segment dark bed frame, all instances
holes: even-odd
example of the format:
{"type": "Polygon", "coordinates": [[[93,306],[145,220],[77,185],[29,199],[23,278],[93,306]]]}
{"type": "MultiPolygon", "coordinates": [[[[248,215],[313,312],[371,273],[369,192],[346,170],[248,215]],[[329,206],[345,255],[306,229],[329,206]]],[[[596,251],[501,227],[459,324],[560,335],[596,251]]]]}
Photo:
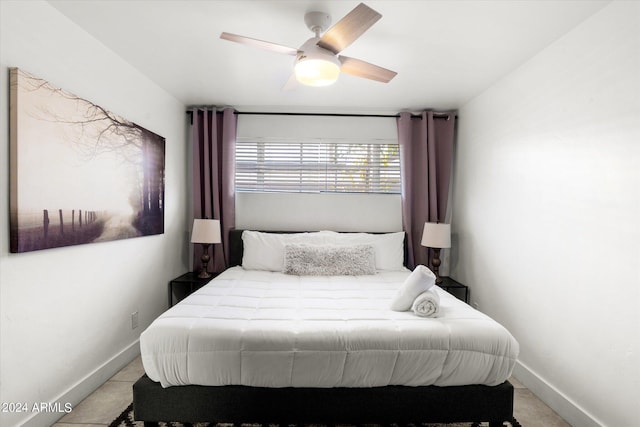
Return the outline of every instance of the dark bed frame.
{"type": "MultiPolygon", "coordinates": [[[[490,427],[504,426],[505,421],[514,427],[521,427],[513,416],[514,388],[508,381],[496,386],[472,385],[443,387],[431,386],[412,387],[404,386],[392,386],[368,388],[270,388],[239,386],[177,386],[165,388],[145,375],[133,385],[133,404],[135,420],[144,421],[144,426],[157,426],[159,422],[177,421],[185,423],[206,422],[278,424],[282,425],[295,424],[389,424],[475,422],[489,422],[490,427]]],[[[242,230],[230,230],[230,266],[240,265],[242,260],[242,230]]]]}

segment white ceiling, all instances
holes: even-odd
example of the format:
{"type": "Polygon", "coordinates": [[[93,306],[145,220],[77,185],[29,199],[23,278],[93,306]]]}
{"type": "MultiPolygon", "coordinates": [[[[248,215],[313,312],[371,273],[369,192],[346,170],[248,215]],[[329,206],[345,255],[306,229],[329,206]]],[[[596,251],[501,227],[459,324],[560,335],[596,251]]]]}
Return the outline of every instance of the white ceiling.
{"type": "Polygon", "coordinates": [[[293,58],[219,39],[220,32],[226,31],[297,48],[313,34],[306,28],[303,18],[307,11],[316,10],[331,13],[334,24],[360,2],[349,0],[255,0],[251,1],[229,0],[49,0],[54,7],[186,105],[231,105],[242,111],[286,111],[394,113],[403,110],[415,111],[423,108],[456,109],[569,31],[609,2],[597,0],[460,0],[434,1],[369,0],[364,2],[383,15],[382,19],[342,53],[399,72],[388,85],[343,74],[334,86],[322,88],[301,87],[290,91],[281,90],[291,73],[293,58]]]}

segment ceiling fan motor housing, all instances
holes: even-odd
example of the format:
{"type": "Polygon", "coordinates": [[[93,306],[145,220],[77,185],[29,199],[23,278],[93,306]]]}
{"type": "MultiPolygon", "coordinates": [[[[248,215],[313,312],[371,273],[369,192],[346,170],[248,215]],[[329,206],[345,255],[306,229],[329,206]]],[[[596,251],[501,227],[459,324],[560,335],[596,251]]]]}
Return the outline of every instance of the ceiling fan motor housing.
{"type": "Polygon", "coordinates": [[[322,33],[330,27],[331,23],[331,15],[324,12],[311,11],[305,14],[304,18],[306,26],[318,37],[322,33]]]}

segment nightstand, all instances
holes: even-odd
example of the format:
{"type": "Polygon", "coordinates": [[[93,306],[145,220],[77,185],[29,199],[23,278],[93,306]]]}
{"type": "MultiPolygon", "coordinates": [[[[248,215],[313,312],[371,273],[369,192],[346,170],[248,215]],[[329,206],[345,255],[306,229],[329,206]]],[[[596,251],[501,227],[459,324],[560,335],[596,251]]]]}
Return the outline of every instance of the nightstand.
{"type": "Polygon", "coordinates": [[[469,291],[468,286],[462,284],[449,277],[441,277],[442,282],[439,286],[451,294],[455,296],[466,303],[470,302],[469,301],[469,291]]]}
{"type": "Polygon", "coordinates": [[[199,272],[188,272],[170,281],[168,288],[168,306],[171,307],[174,305],[174,298],[176,303],[183,299],[212,280],[218,273],[212,273],[211,277],[204,279],[198,277],[199,272]]]}

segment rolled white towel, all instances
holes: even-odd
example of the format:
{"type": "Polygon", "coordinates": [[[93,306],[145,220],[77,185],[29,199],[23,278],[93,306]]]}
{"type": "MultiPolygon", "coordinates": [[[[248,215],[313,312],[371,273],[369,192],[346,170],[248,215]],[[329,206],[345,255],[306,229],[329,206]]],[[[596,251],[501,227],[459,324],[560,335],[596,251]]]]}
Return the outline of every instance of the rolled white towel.
{"type": "Polygon", "coordinates": [[[435,283],[436,278],[434,273],[424,265],[418,265],[406,279],[398,290],[391,303],[390,308],[395,311],[406,311],[410,310],[413,302],[419,294],[431,288],[435,283]]]}
{"type": "Polygon", "coordinates": [[[412,311],[417,315],[423,317],[438,317],[440,305],[440,299],[438,293],[432,288],[417,296],[412,306],[412,311]]]}

